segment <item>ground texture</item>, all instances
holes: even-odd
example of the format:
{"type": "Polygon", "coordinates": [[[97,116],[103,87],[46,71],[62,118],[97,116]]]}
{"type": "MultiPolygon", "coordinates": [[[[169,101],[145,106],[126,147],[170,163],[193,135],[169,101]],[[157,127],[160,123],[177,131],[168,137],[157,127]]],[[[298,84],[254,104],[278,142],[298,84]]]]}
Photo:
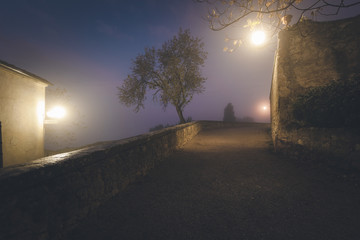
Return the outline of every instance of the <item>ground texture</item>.
{"type": "Polygon", "coordinates": [[[258,126],[211,130],[202,132],[183,148],[164,161],[147,175],[128,187],[125,191],[110,200],[100,207],[97,213],[90,217],[74,230],[68,233],[64,239],[152,239],[156,240],[167,239],[263,239],[340,240],[351,240],[360,239],[360,192],[358,187],[335,174],[280,156],[271,152],[270,139],[265,125],[258,126]]]}

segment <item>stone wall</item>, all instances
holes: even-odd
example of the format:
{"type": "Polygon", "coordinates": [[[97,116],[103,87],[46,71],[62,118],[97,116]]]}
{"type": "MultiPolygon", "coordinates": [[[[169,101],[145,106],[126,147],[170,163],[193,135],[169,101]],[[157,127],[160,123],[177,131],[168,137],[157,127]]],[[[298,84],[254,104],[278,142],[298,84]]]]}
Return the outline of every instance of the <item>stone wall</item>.
{"type": "Polygon", "coordinates": [[[235,127],[246,124],[203,121],[184,124],[122,140],[98,143],[71,152],[59,154],[43,158],[24,164],[0,169],[0,224],[1,228],[0,239],[59,239],[64,232],[72,228],[80,221],[91,213],[103,202],[122,191],[127,185],[138,177],[144,175],[151,169],[175,150],[180,148],[203,129],[226,127],[235,127]]]}
{"type": "Polygon", "coordinates": [[[274,68],[271,91],[271,116],[272,136],[274,144],[276,150],[281,150],[290,146],[297,145],[314,150],[328,152],[340,152],[345,149],[348,149],[347,155],[359,148],[360,144],[359,137],[344,129],[321,129],[305,128],[297,129],[293,127],[294,118],[292,114],[292,104],[297,97],[313,87],[324,86],[333,81],[343,81],[347,79],[351,79],[360,80],[360,15],[353,18],[330,22],[319,22],[307,21],[301,22],[279,33],[278,48],[275,57],[274,68]]]}

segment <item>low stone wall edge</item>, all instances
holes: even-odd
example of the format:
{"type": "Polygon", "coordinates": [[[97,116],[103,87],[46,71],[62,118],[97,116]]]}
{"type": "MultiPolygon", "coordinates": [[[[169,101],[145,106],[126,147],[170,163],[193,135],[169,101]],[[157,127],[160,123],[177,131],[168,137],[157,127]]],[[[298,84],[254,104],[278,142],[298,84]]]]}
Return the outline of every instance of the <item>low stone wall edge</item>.
{"type": "Polygon", "coordinates": [[[125,139],[94,144],[81,149],[43,158],[24,164],[0,169],[0,191],[2,196],[0,200],[0,224],[5,231],[0,231],[0,239],[61,239],[61,233],[70,229],[80,219],[84,218],[100,205],[100,204],[121,191],[131,182],[135,180],[137,176],[144,175],[161,161],[167,157],[175,150],[181,147],[201,131],[201,122],[193,122],[125,139]]]}
{"type": "Polygon", "coordinates": [[[354,134],[351,129],[312,128],[302,128],[300,129],[285,130],[283,129],[278,131],[277,137],[274,143],[277,152],[281,152],[294,157],[311,160],[327,161],[333,165],[340,167],[345,167],[349,168],[354,167],[360,169],[360,137],[358,134],[354,134]]]}

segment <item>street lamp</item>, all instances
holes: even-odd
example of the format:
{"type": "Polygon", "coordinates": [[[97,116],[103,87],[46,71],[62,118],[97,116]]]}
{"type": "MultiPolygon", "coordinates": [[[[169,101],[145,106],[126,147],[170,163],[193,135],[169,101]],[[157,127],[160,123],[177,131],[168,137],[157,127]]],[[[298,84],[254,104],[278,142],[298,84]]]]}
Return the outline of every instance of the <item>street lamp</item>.
{"type": "Polygon", "coordinates": [[[252,43],[257,46],[259,46],[265,43],[266,37],[266,36],[265,32],[258,30],[256,31],[254,31],[251,36],[252,43]]]}

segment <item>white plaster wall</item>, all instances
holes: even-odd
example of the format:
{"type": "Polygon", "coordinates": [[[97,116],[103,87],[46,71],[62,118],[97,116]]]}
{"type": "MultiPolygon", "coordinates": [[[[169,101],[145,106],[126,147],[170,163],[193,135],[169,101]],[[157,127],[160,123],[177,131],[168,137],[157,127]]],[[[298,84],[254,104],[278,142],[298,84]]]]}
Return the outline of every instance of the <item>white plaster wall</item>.
{"type": "Polygon", "coordinates": [[[45,87],[47,85],[33,79],[0,66],[0,120],[2,124],[3,158],[3,167],[9,166],[30,161],[44,156],[44,129],[45,87]]]}

